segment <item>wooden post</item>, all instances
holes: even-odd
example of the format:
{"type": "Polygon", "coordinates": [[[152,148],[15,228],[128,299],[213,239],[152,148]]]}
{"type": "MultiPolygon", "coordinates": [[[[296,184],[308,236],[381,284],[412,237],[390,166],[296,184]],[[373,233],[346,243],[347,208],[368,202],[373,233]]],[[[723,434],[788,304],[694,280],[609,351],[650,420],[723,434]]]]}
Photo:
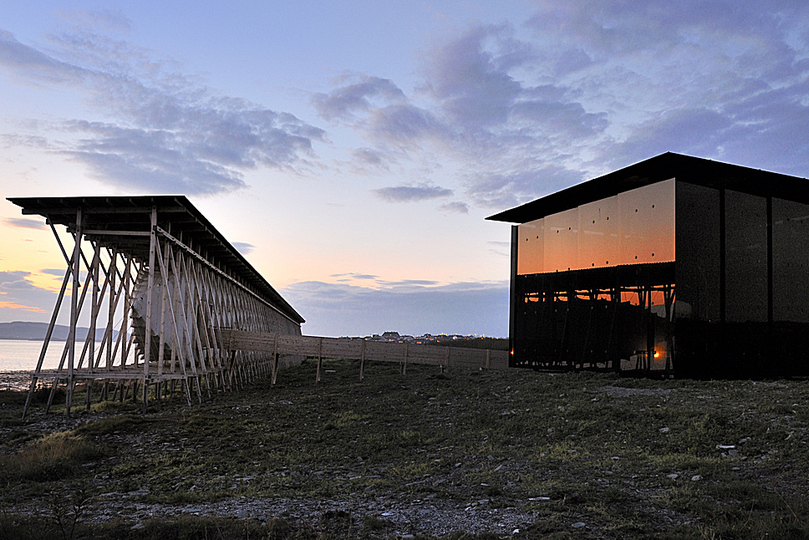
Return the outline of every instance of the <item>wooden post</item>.
{"type": "Polygon", "coordinates": [[[156,206],[152,206],[151,211],[150,241],[148,265],[147,291],[146,306],[144,350],[142,412],[146,412],[148,396],[149,367],[151,358],[152,324],[152,308],[155,268],[156,235],[155,228],[157,224],[157,210],[156,206]]]}
{"type": "Polygon", "coordinates": [[[318,345],[318,358],[317,363],[316,382],[320,383],[321,377],[321,373],[322,351],[322,344],[323,338],[319,338],[318,345]]]}
{"type": "Polygon", "coordinates": [[[273,342],[273,360],[272,367],[271,386],[275,386],[277,377],[279,355],[278,350],[278,343],[279,335],[275,334],[273,342]]]}
{"type": "Polygon", "coordinates": [[[76,328],[78,320],[78,305],[79,283],[80,259],[82,235],[82,209],[80,207],[76,209],[76,220],[75,241],[73,255],[73,267],[70,320],[70,325],[68,337],[68,371],[66,401],[66,416],[70,418],[70,413],[72,402],[74,382],[75,344],[76,332],[76,328]]]}
{"type": "Polygon", "coordinates": [[[66,289],[72,272],[71,265],[69,264],[54,308],[51,320],[46,333],[37,363],[36,368],[29,387],[29,391],[23,411],[22,418],[24,420],[27,414],[38,379],[37,375],[40,373],[57,318],[66,289]]]}
{"type": "Polygon", "coordinates": [[[361,343],[360,367],[360,381],[364,381],[364,370],[365,356],[366,342],[364,338],[361,343]]]}
{"type": "Polygon", "coordinates": [[[488,370],[490,369],[490,355],[491,351],[488,349],[486,349],[485,364],[485,369],[488,370]]]}
{"type": "Polygon", "coordinates": [[[406,374],[406,371],[409,353],[409,343],[405,343],[405,348],[404,361],[401,368],[401,374],[404,375],[406,374]]]}
{"type": "MultiPolygon", "coordinates": [[[[91,317],[88,335],[89,350],[88,355],[88,367],[91,374],[94,370],[95,358],[95,339],[97,318],[100,310],[99,297],[99,277],[100,255],[100,244],[96,243],[94,246],[94,254],[91,271],[93,280],[92,285],[92,302],[91,317]]],[[[88,379],[86,384],[85,399],[86,410],[90,411],[91,401],[91,392],[93,379],[88,379]]]]}

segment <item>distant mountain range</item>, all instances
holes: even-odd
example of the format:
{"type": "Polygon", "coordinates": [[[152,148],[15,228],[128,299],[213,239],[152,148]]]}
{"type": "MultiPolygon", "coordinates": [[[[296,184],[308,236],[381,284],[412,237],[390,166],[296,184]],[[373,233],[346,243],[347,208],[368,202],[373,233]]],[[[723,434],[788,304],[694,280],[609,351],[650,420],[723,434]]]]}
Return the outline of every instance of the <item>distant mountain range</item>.
{"type": "MultiPolygon", "coordinates": [[[[0,339],[27,340],[44,340],[48,327],[48,323],[26,322],[15,321],[8,323],[0,323],[0,339]]],[[[55,325],[51,339],[55,341],[67,341],[69,327],[64,325],[55,325]]],[[[88,335],[89,329],[81,327],[77,329],[77,341],[84,341],[88,335]]],[[[96,329],[96,341],[100,341],[103,337],[104,333],[104,329],[96,329]]],[[[113,338],[117,337],[118,332],[115,330],[113,338]]]]}

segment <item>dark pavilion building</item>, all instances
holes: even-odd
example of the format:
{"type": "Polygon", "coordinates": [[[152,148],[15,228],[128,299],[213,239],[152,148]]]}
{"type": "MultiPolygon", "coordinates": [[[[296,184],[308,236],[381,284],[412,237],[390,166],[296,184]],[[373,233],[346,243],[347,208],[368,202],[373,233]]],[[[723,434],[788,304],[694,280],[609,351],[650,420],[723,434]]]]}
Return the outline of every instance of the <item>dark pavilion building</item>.
{"type": "Polygon", "coordinates": [[[667,373],[678,377],[723,378],[809,375],[809,180],[675,153],[666,153],[489,217],[493,221],[512,222],[510,325],[511,365],[548,369],[601,369],[667,373]]]}

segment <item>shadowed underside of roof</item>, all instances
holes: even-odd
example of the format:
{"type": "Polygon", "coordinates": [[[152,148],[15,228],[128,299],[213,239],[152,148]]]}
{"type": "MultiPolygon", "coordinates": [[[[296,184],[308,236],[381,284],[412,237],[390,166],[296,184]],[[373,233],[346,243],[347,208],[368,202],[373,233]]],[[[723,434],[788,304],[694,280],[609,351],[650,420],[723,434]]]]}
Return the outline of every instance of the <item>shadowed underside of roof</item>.
{"type": "Polygon", "coordinates": [[[166,195],[162,196],[89,197],[33,197],[7,198],[10,202],[21,207],[23,215],[41,215],[55,225],[64,225],[71,231],[75,229],[77,209],[82,209],[82,232],[84,237],[144,261],[149,258],[151,215],[153,207],[157,209],[157,225],[218,268],[238,281],[298,323],[304,323],[303,319],[260,274],[224,237],[185,196],[166,195]]]}
{"type": "Polygon", "coordinates": [[[493,221],[524,223],[637,188],[670,179],[721,189],[730,189],[761,196],[770,196],[809,204],[809,181],[803,178],[668,152],[524,204],[486,218],[493,221]]]}

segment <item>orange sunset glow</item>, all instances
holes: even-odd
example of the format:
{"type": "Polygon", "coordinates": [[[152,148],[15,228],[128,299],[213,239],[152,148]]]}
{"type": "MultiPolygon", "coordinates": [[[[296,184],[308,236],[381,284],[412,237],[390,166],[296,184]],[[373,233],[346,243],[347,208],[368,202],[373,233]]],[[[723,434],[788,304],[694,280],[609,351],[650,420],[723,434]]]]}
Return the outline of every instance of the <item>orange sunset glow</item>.
{"type": "Polygon", "coordinates": [[[518,274],[522,275],[633,264],[670,262],[675,260],[674,197],[675,180],[671,179],[606,198],[520,225],[518,229],[518,274]]]}

